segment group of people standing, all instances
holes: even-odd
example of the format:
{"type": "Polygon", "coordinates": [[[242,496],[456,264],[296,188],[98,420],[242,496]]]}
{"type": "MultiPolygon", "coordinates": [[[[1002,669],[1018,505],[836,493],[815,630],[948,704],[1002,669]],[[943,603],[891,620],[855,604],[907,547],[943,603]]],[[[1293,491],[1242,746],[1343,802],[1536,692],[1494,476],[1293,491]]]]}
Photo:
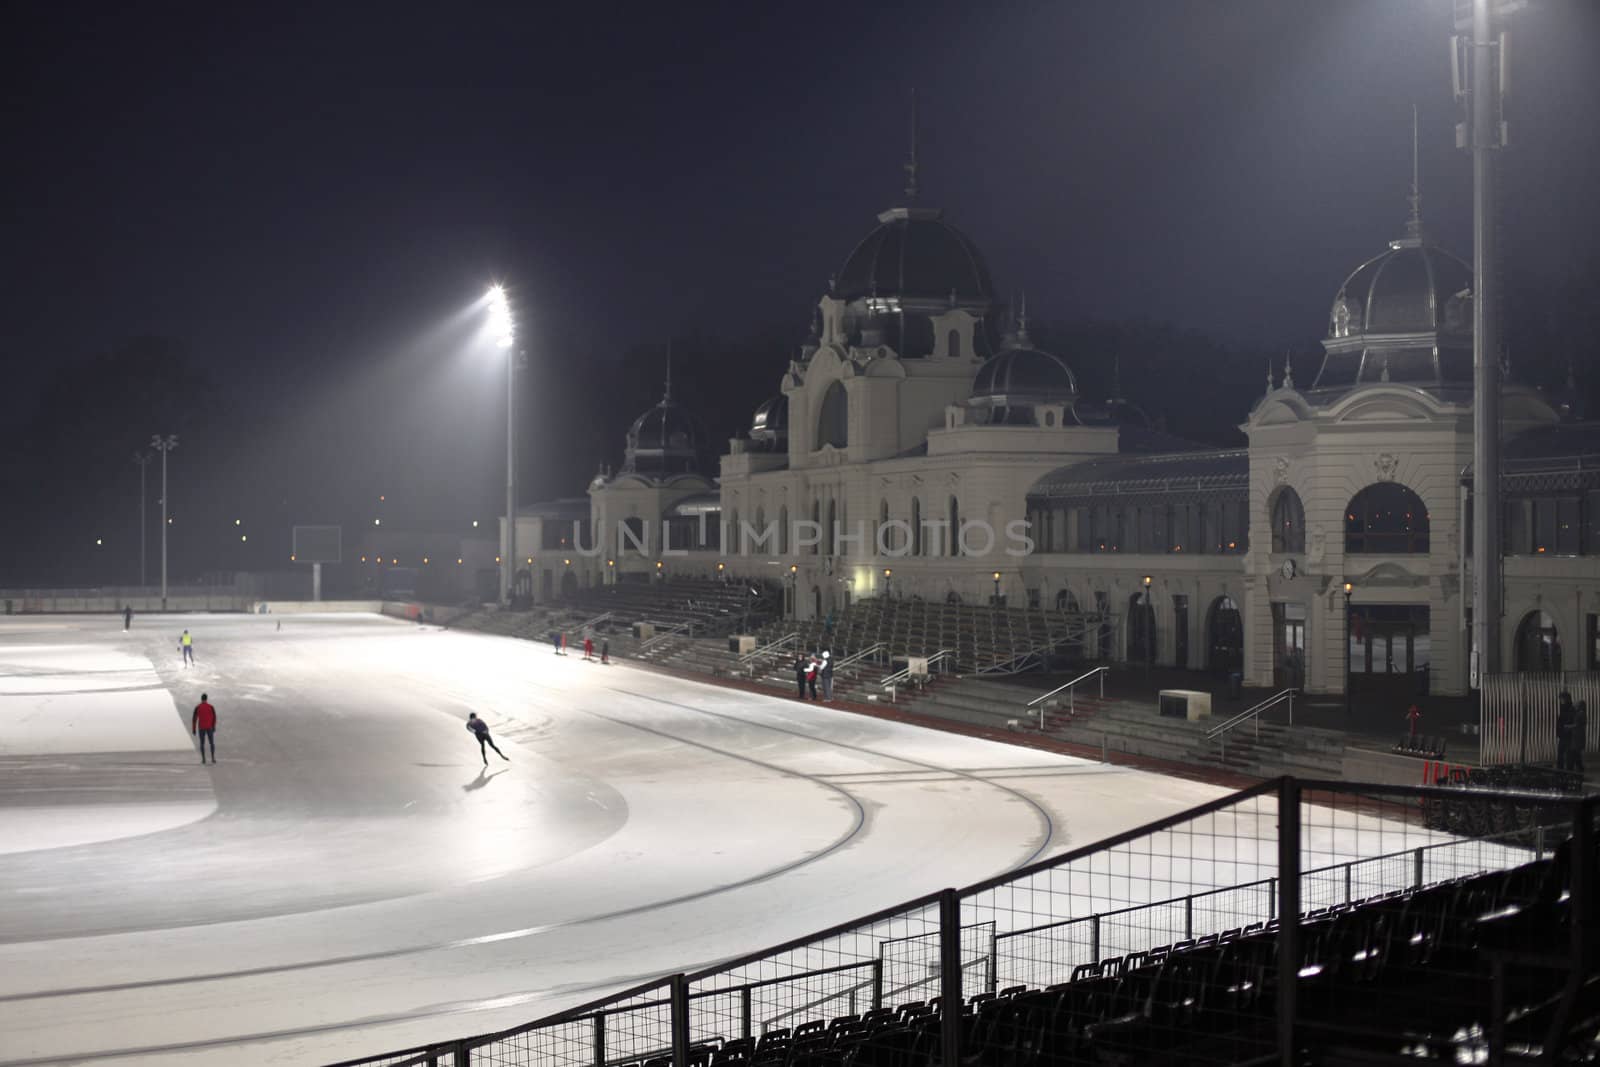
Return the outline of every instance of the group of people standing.
{"type": "Polygon", "coordinates": [[[834,666],[830,650],[824,650],[820,652],[802,653],[795,658],[794,669],[799,699],[806,700],[808,687],[811,700],[831,701],[833,697],[834,666]],[[821,687],[821,695],[819,699],[819,682],[821,687]]]}
{"type": "Polygon", "coordinates": [[[1588,730],[1586,701],[1580,700],[1574,703],[1569,692],[1563,690],[1559,695],[1559,701],[1556,728],[1557,749],[1556,762],[1557,769],[1584,773],[1584,753],[1588,730]]]}
{"type": "MultiPolygon", "coordinates": [[[[567,637],[564,632],[554,631],[551,636],[555,655],[567,655],[567,637]]],[[[592,636],[585,635],[583,642],[583,659],[591,661],[595,659],[596,646],[592,636]]],[[[609,664],[609,637],[602,637],[599,647],[599,662],[603,664],[609,664]]]]}

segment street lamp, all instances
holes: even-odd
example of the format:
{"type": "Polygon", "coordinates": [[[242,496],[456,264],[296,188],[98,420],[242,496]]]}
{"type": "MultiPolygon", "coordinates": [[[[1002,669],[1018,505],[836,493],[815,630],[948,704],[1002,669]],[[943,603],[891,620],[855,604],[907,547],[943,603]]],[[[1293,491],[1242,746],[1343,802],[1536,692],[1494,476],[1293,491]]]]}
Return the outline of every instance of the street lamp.
{"type": "Polygon", "coordinates": [[[142,590],[146,583],[146,562],[147,558],[146,545],[147,524],[146,513],[146,467],[154,457],[152,453],[140,451],[133,454],[133,462],[140,467],[140,543],[139,584],[142,590]]]}
{"type": "Polygon", "coordinates": [[[884,595],[886,600],[892,598],[892,568],[886,568],[883,570],[884,584],[884,595]]]}
{"type": "Polygon", "coordinates": [[[1143,631],[1143,641],[1145,648],[1147,666],[1153,666],[1154,654],[1154,623],[1153,606],[1150,592],[1153,581],[1152,575],[1145,575],[1142,580],[1145,612],[1141,616],[1140,625],[1143,631]]]}
{"type": "Polygon", "coordinates": [[[151,437],[151,447],[160,453],[162,458],[162,534],[161,553],[162,557],[161,598],[161,609],[166,612],[168,604],[168,527],[170,523],[167,517],[168,497],[167,462],[168,453],[178,445],[178,438],[176,434],[156,434],[151,437]]]}
{"type": "Polygon", "coordinates": [[[993,604],[998,607],[1000,603],[1000,594],[1001,572],[996,570],[992,575],[994,589],[993,598],[993,604]]]}
{"type": "Polygon", "coordinates": [[[1353,675],[1352,667],[1351,632],[1351,616],[1350,605],[1353,586],[1352,582],[1346,581],[1343,585],[1343,592],[1345,604],[1345,641],[1346,659],[1345,702],[1346,722],[1348,723],[1351,711],[1351,683],[1353,675]]]}
{"type": "Polygon", "coordinates": [[[515,386],[516,355],[512,350],[515,340],[515,326],[508,298],[503,287],[497,284],[488,293],[491,332],[498,348],[506,349],[507,391],[506,544],[503,569],[503,584],[506,608],[510,608],[513,600],[516,550],[515,433],[516,423],[515,386]]]}

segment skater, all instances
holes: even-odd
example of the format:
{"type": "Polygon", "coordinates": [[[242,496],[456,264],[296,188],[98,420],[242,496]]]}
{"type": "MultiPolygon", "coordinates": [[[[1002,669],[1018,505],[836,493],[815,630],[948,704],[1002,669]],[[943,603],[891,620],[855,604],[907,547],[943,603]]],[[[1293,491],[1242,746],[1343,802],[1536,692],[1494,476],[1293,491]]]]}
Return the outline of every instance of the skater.
{"type": "Polygon", "coordinates": [[[806,700],[806,685],[808,662],[806,657],[803,653],[797,655],[793,666],[799,699],[806,700]]]}
{"type": "Polygon", "coordinates": [[[191,722],[191,733],[198,737],[202,764],[206,763],[206,749],[209,741],[211,752],[211,761],[214,766],[216,760],[214,736],[216,724],[216,713],[214,707],[209,702],[207,694],[202,693],[201,702],[194,707],[191,722]]]}
{"type": "Polygon", "coordinates": [[[182,654],[185,667],[193,665],[192,637],[186,628],[182,633],[180,639],[180,650],[182,654]]]}
{"type": "Polygon", "coordinates": [[[592,637],[585,636],[583,644],[584,654],[583,659],[587,661],[593,661],[594,643],[592,637]]]}
{"type": "Polygon", "coordinates": [[[821,662],[817,655],[813,652],[807,664],[806,677],[810,692],[810,699],[814,702],[818,700],[818,686],[820,674],[821,662]]]}
{"type": "Polygon", "coordinates": [[[834,669],[830,650],[824,650],[822,654],[821,672],[823,695],[825,701],[831,702],[833,698],[833,685],[834,669]]]}
{"type": "Polygon", "coordinates": [[[480,751],[485,767],[487,763],[486,746],[493,749],[504,760],[509,762],[509,758],[500,750],[491,737],[490,730],[486,722],[477,717],[475,713],[470,713],[466,723],[466,728],[476,737],[480,745],[480,751]]]}
{"type": "Polygon", "coordinates": [[[1405,716],[1409,725],[1408,741],[1414,744],[1416,738],[1418,725],[1421,715],[1420,709],[1416,703],[1412,703],[1405,716]]]}
{"type": "Polygon", "coordinates": [[[1569,692],[1563,690],[1558,696],[1558,712],[1556,722],[1556,768],[1560,770],[1569,770],[1571,742],[1575,712],[1569,692]]]}
{"type": "Polygon", "coordinates": [[[555,655],[562,655],[562,636],[559,631],[552,631],[551,636],[555,655]]]}
{"type": "Polygon", "coordinates": [[[609,637],[602,637],[601,646],[601,653],[600,660],[601,664],[609,664],[609,637]]]}
{"type": "Polygon", "coordinates": [[[133,612],[131,606],[125,606],[123,611],[124,621],[124,632],[130,631],[133,612]]]}
{"type": "Polygon", "coordinates": [[[566,633],[562,632],[560,636],[560,654],[564,656],[567,655],[568,641],[566,633]]]}

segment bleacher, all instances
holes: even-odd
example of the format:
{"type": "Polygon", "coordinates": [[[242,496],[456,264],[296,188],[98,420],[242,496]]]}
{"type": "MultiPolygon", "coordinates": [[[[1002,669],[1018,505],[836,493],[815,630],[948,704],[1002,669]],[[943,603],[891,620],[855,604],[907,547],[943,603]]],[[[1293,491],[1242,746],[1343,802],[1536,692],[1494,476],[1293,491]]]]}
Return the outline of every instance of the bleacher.
{"type": "Polygon", "coordinates": [[[571,642],[591,633],[595,636],[629,634],[636,623],[649,623],[659,631],[678,631],[699,636],[717,636],[762,623],[782,607],[781,592],[767,584],[678,577],[659,581],[625,582],[583,590],[573,596],[541,604],[520,612],[484,611],[460,618],[453,625],[509,636],[545,641],[552,632],[566,633],[571,642]]]}
{"type": "Polygon", "coordinates": [[[944,890],[852,923],[692,974],[677,975],[504,1032],[354,1062],[397,1066],[593,1064],[615,1067],[1072,1067],[1076,1065],[1359,1065],[1412,1063],[1595,1062],[1600,1056],[1600,971],[1596,931],[1600,804],[1596,798],[1342,784],[1281,779],[964,890],[944,890]],[[1440,834],[1417,819],[1418,802],[1462,808],[1454,823],[1501,829],[1463,836],[1440,834]],[[1286,854],[1297,858],[1293,880],[1277,865],[1286,854]],[[1298,815],[1280,819],[1286,801],[1298,815]]]}
{"type": "MultiPolygon", "coordinates": [[[[839,656],[883,644],[891,661],[949,650],[955,657],[954,668],[965,673],[1007,673],[1044,666],[1048,661],[1071,662],[1081,658],[1086,643],[1102,624],[1102,616],[1088,613],[929,601],[919,599],[873,598],[859,600],[835,615],[805,620],[782,619],[765,626],[757,635],[763,645],[789,632],[798,632],[804,648],[831,648],[839,656]]],[[[1114,624],[1108,615],[1104,624],[1114,624]]]]}

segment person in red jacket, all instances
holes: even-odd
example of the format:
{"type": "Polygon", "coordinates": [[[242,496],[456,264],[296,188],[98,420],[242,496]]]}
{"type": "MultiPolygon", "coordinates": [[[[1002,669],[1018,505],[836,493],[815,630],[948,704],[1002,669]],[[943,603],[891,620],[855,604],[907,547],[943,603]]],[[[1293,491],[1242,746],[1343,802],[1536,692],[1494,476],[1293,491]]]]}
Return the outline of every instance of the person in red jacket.
{"type": "Polygon", "coordinates": [[[202,765],[206,762],[206,748],[209,741],[211,751],[211,761],[214,765],[216,760],[214,735],[216,724],[216,712],[207,695],[202,693],[201,701],[194,709],[191,722],[191,733],[198,736],[202,765]]]}

